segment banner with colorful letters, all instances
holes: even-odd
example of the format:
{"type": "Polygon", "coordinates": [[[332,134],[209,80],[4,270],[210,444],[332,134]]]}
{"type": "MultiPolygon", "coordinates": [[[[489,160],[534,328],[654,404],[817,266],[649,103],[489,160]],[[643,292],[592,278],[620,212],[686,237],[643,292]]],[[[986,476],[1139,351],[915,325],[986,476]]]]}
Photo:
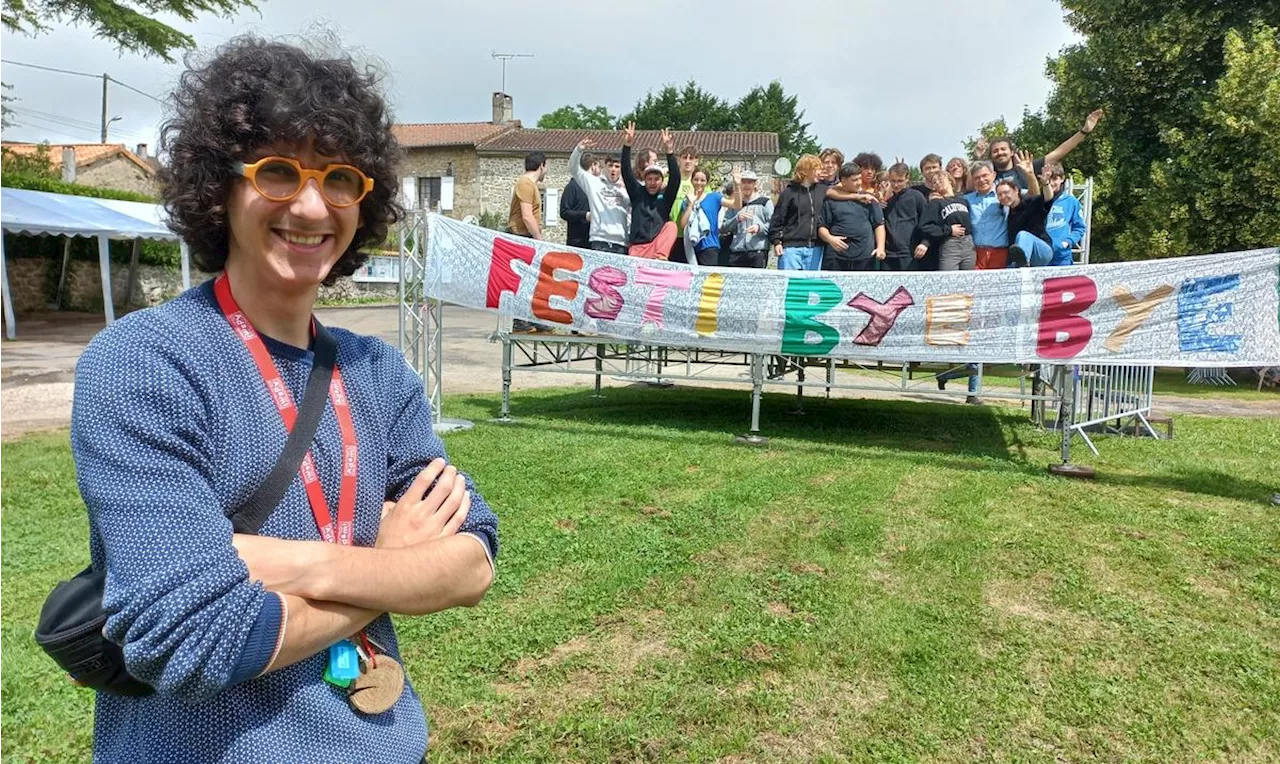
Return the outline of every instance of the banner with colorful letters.
{"type": "Polygon", "coordinates": [[[428,217],[426,288],[429,296],[452,304],[495,311],[545,325],[634,342],[746,352],[875,360],[1016,363],[1058,362],[1185,366],[1280,366],[1280,249],[1100,265],[957,272],[813,272],[697,267],[589,251],[507,235],[433,214],[428,217]]]}

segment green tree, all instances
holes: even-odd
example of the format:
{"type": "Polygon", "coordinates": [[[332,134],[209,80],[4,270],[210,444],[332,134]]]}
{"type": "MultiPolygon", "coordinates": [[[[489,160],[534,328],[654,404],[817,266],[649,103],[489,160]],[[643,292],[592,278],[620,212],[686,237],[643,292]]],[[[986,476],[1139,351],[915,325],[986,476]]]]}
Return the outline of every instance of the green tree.
{"type": "Polygon", "coordinates": [[[195,42],[192,37],[151,17],[161,13],[176,16],[187,22],[195,21],[200,14],[230,17],[242,9],[257,9],[253,0],[135,0],[128,4],[114,0],[4,0],[0,20],[5,28],[11,31],[35,35],[48,31],[53,23],[65,23],[90,26],[96,36],[110,40],[121,50],[173,61],[173,51],[193,47],[195,42]]]}
{"type": "MultiPolygon", "coordinates": [[[[1100,254],[1130,259],[1275,244],[1275,240],[1256,239],[1257,227],[1250,223],[1254,194],[1239,195],[1212,222],[1217,238],[1179,234],[1211,223],[1194,217],[1202,207],[1189,198],[1204,189],[1173,190],[1188,187],[1184,156],[1223,129],[1215,124],[1205,99],[1232,102],[1220,88],[1228,67],[1228,38],[1235,34],[1244,49],[1257,50],[1255,30],[1262,24],[1274,34],[1280,26],[1280,3],[1251,0],[1167,0],[1156,5],[1138,0],[1062,0],[1068,23],[1086,39],[1047,63],[1047,73],[1055,86],[1043,110],[1027,114],[1010,135],[1021,145],[1041,155],[1076,129],[1088,112],[1099,105],[1107,111],[1098,131],[1070,155],[1070,165],[1095,178],[1094,243],[1100,254]],[[1177,200],[1177,194],[1184,194],[1186,222],[1168,221],[1168,228],[1159,228],[1160,218],[1183,214],[1183,205],[1163,206],[1177,200]]],[[[1268,155],[1236,152],[1232,167],[1266,160],[1268,155]]]]}
{"type": "Polygon", "coordinates": [[[733,107],[737,130],[759,132],[773,132],[778,134],[780,153],[794,160],[804,153],[819,153],[820,147],[815,137],[808,133],[809,123],[803,122],[804,112],[798,105],[798,96],[787,96],[780,82],[775,80],[765,87],[757,86],[746,93],[733,107]]]}
{"type": "Polygon", "coordinates": [[[618,120],[617,127],[622,128],[627,122],[634,121],[638,129],[658,129],[667,128],[680,131],[700,130],[727,131],[736,129],[737,122],[734,110],[727,101],[701,89],[694,81],[690,79],[681,90],[672,85],[663,86],[656,94],[650,92],[637,102],[634,108],[618,120]]]}
{"type": "Polygon", "coordinates": [[[567,105],[545,114],[540,117],[537,123],[537,128],[550,129],[584,129],[607,130],[615,129],[618,118],[610,113],[606,107],[602,106],[588,107],[580,103],[572,106],[567,105]]]}
{"type": "MultiPolygon", "coordinates": [[[[18,98],[4,93],[0,93],[0,129],[6,129],[15,125],[12,109],[9,104],[18,100],[18,98]]],[[[7,83],[0,83],[0,88],[4,91],[11,91],[13,86],[7,83]]]]}

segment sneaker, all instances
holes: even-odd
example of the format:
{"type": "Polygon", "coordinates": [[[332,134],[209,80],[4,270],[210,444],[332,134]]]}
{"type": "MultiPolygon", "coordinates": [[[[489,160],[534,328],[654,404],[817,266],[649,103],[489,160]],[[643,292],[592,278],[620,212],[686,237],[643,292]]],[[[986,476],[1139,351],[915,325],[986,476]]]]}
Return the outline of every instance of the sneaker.
{"type": "Polygon", "coordinates": [[[537,333],[539,329],[538,325],[527,321],[517,319],[513,320],[512,333],[537,333]]]}
{"type": "Polygon", "coordinates": [[[974,395],[970,395],[965,398],[965,403],[971,405],[982,405],[981,399],[974,395]]]}
{"type": "Polygon", "coordinates": [[[1017,246],[1013,246],[1009,248],[1009,260],[1014,263],[1015,267],[1027,267],[1028,263],[1026,255],[1023,249],[1017,246]]]}

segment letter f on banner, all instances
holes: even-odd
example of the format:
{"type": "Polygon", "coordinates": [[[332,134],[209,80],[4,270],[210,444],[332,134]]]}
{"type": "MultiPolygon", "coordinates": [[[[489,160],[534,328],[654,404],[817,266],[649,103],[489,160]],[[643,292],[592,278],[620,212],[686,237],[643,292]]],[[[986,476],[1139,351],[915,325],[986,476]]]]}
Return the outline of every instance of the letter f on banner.
{"type": "Polygon", "coordinates": [[[515,260],[520,260],[531,266],[535,255],[534,248],[505,240],[501,238],[494,238],[488,278],[486,298],[486,308],[499,309],[502,292],[508,292],[514,295],[518,292],[521,279],[512,265],[515,260]]]}
{"type": "Polygon", "coordinates": [[[1042,307],[1040,313],[1037,343],[1037,355],[1047,358],[1071,358],[1083,351],[1092,337],[1092,323],[1079,315],[1093,305],[1097,298],[1097,289],[1092,279],[1084,276],[1047,278],[1043,283],[1042,307]]]}

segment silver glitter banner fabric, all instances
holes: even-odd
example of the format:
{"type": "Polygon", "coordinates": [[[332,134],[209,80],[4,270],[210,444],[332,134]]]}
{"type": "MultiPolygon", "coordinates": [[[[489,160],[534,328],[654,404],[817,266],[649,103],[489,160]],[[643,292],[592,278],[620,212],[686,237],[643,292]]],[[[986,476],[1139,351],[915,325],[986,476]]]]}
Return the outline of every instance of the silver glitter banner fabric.
{"type": "Polygon", "coordinates": [[[874,360],[1009,363],[1063,362],[1187,366],[1280,366],[1280,249],[1102,265],[958,272],[884,272],[844,273],[696,267],[577,249],[500,233],[432,214],[428,220],[426,291],[430,296],[452,304],[493,310],[543,324],[629,341],[736,351],[874,360]]]}

